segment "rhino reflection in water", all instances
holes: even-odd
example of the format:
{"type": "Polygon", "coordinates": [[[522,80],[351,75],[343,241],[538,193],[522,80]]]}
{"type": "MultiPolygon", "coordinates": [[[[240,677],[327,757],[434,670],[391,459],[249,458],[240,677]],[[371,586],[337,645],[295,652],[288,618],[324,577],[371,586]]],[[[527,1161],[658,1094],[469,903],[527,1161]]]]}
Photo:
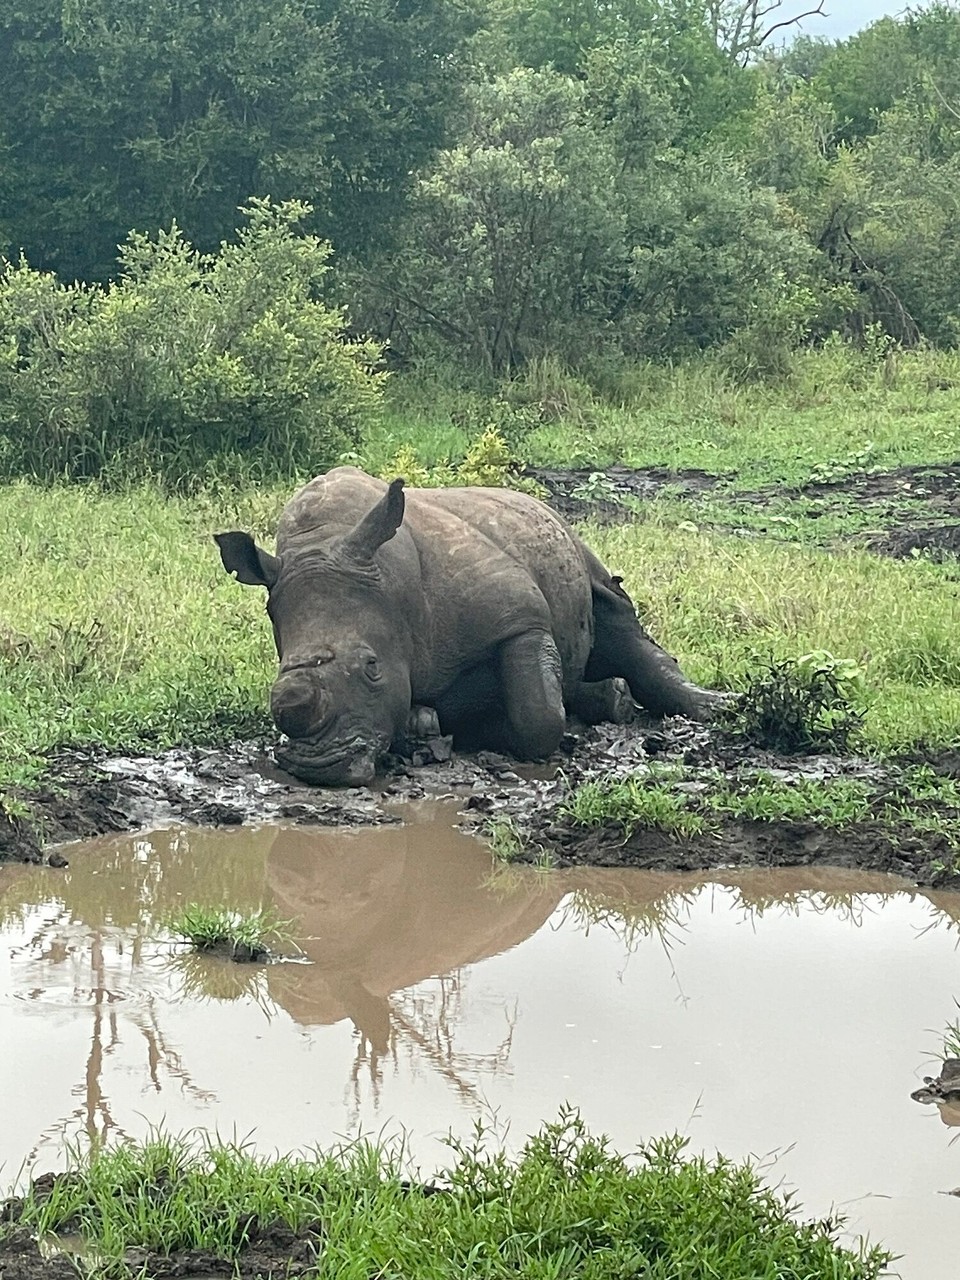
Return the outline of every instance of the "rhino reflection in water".
{"type": "Polygon", "coordinates": [[[516,946],[539,930],[557,906],[564,891],[532,874],[518,877],[501,888],[490,885],[490,852],[445,826],[416,825],[352,834],[287,829],[278,831],[267,861],[267,884],[280,916],[296,919],[298,938],[313,964],[269,966],[266,970],[270,996],[302,1025],[328,1025],[349,1017],[378,1057],[387,1052],[395,1013],[390,996],[430,978],[445,975],[516,946]]]}
{"type": "Polygon", "coordinates": [[[451,734],[460,742],[505,750],[523,759],[545,758],[558,748],[568,709],[589,722],[630,719],[636,701],[654,714],[707,718],[719,696],[688,682],[675,661],[646,634],[623,587],[557,514],[527,494],[497,489],[406,490],[399,479],[388,485],[349,466],[316,478],[292,497],[279,520],[276,556],[257,546],[249,534],[236,531],[216,535],[224,567],[242,583],[265,587],[280,667],[271,695],[272,715],[287,740],[276,755],[282,766],[310,783],[358,786],[371,780],[381,755],[407,738],[451,734]]]}

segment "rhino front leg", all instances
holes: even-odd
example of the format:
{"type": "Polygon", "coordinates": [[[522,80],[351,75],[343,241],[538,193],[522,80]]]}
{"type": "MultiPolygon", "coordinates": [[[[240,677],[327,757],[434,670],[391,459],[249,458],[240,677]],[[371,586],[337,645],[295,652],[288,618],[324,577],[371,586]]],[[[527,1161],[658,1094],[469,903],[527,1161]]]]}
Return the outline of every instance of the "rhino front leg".
{"type": "Polygon", "coordinates": [[[522,759],[544,759],[557,749],[565,728],[565,711],[562,690],[561,659],[552,635],[544,631],[528,632],[504,642],[499,653],[505,712],[507,745],[511,753],[522,759]]]}

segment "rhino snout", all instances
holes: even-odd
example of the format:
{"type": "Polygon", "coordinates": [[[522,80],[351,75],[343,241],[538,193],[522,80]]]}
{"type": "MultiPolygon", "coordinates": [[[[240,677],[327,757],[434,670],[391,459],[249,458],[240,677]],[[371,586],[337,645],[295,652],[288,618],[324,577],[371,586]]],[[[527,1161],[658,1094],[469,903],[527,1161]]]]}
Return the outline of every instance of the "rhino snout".
{"type": "Polygon", "coordinates": [[[274,685],[271,695],[271,710],[274,721],[281,732],[294,739],[316,736],[331,718],[330,699],[328,694],[321,686],[315,674],[305,670],[295,670],[281,675],[274,685]]]}

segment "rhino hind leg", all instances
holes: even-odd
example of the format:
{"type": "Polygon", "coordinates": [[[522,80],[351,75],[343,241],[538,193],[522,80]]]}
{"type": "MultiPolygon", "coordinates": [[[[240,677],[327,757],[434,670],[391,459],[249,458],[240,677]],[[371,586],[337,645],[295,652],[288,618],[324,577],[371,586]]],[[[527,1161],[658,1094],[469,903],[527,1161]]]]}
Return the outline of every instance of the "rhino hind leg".
{"type": "Polygon", "coordinates": [[[682,715],[697,720],[708,720],[725,700],[722,695],[699,687],[685,677],[677,661],[652,639],[640,624],[632,600],[615,579],[593,584],[594,642],[585,673],[586,682],[599,681],[619,676],[626,680],[634,699],[647,711],[656,716],[682,715]]]}
{"type": "Polygon", "coordinates": [[[608,722],[619,724],[629,724],[635,719],[638,708],[626,680],[621,677],[613,677],[591,682],[580,682],[566,698],[567,710],[586,724],[598,724],[608,722]]]}

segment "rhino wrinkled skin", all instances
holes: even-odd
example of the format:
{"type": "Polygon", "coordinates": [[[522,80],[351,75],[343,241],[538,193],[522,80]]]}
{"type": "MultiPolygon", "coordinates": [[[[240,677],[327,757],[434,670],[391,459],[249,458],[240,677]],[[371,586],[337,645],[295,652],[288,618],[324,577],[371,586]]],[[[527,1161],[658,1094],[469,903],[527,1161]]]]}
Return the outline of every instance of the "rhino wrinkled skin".
{"type": "Polygon", "coordinates": [[[271,714],[286,739],[276,754],[283,768],[310,783],[359,786],[373,778],[379,758],[413,731],[451,734],[460,745],[492,747],[526,760],[546,758],[559,746],[568,710],[589,721],[626,718],[635,701],[654,714],[706,718],[719,696],[687,682],[676,662],[642,630],[628,594],[565,522],[537,499],[516,491],[484,488],[406,489],[399,478],[389,485],[353,467],[339,467],[309,482],[293,496],[280,517],[275,556],[258,547],[248,533],[215,534],[225,569],[244,584],[264,586],[280,664],[271,695],[271,714]]]}

